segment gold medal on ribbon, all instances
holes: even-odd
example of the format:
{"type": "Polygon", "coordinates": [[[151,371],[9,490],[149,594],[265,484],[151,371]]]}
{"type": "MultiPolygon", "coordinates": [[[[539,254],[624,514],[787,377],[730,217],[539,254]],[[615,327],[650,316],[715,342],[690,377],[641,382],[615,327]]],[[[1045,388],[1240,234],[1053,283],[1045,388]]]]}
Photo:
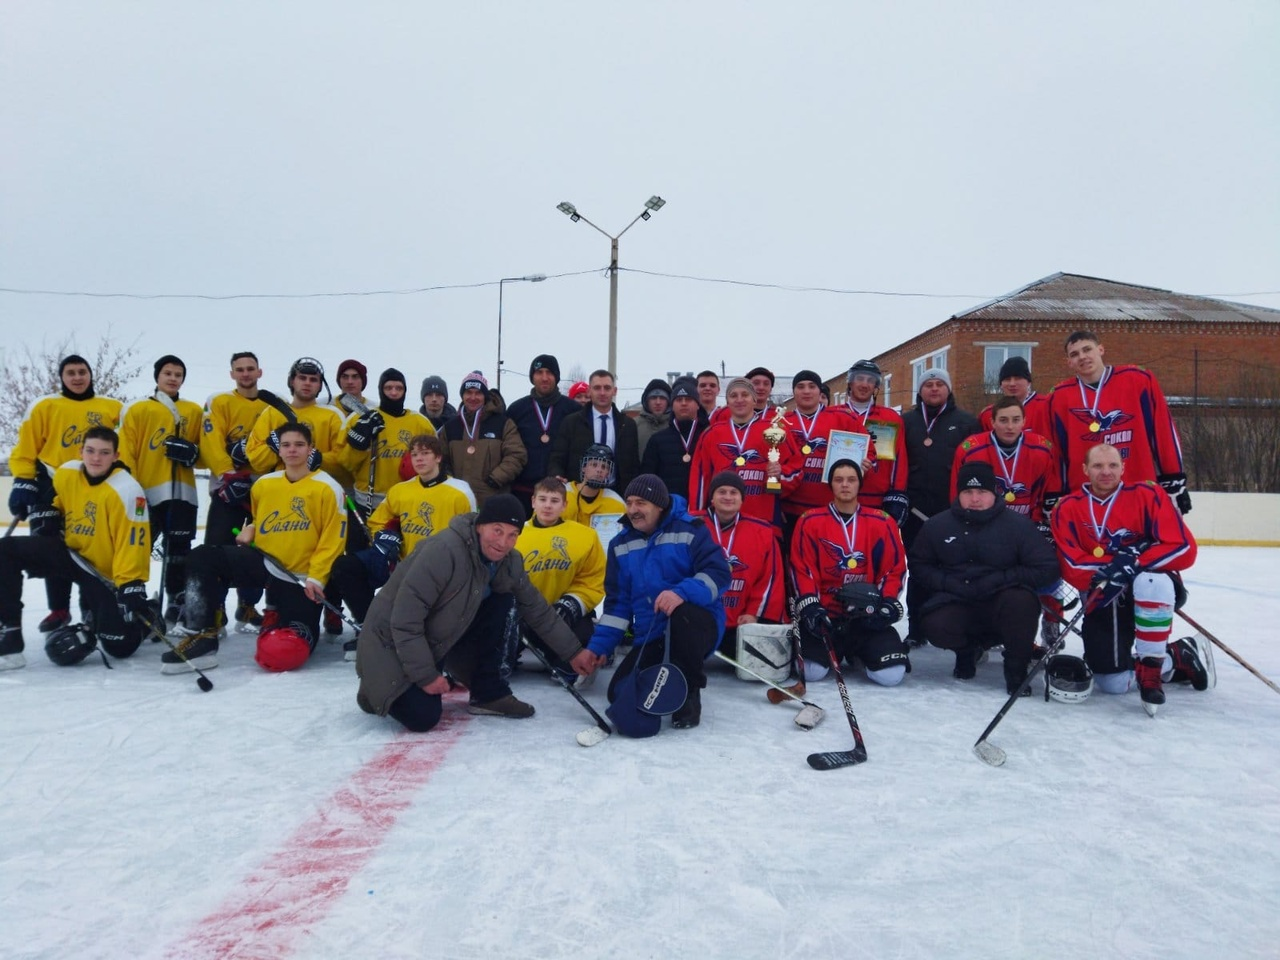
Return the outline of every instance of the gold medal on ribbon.
{"type": "Polygon", "coordinates": [[[857,565],[857,561],[856,558],[850,557],[846,562],[846,567],[851,570],[856,569],[857,565]]]}
{"type": "Polygon", "coordinates": [[[1011,491],[1007,491],[1004,496],[1004,500],[1009,503],[1013,503],[1016,499],[1015,493],[1011,491]]]}
{"type": "Polygon", "coordinates": [[[1096,433],[1100,431],[1101,427],[1100,423],[1096,422],[1089,423],[1089,431],[1092,433],[1096,433]]]}
{"type": "Polygon", "coordinates": [[[745,456],[739,456],[734,461],[737,466],[744,466],[746,462],[745,456]]]}
{"type": "Polygon", "coordinates": [[[1099,545],[1100,546],[1096,546],[1092,552],[1095,558],[1101,558],[1105,555],[1105,551],[1103,547],[1099,545]]]}
{"type": "Polygon", "coordinates": [[[803,454],[807,455],[812,453],[812,447],[806,443],[802,448],[803,454]]]}

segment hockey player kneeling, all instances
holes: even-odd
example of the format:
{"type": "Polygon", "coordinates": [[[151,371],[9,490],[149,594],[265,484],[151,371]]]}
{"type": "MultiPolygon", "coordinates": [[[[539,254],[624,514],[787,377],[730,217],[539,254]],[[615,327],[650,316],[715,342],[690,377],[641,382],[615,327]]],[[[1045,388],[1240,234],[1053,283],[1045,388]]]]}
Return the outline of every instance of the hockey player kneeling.
{"type": "Polygon", "coordinates": [[[53,503],[34,504],[28,516],[33,536],[0,538],[0,671],[25,666],[21,618],[22,574],[35,578],[62,578],[78,583],[88,624],[62,624],[49,633],[45,648],[50,660],[61,666],[75,665],[91,654],[99,642],[113,658],[131,657],[142,641],[142,618],[152,616],[146,593],[150,561],[149,520],[145,493],[125,468],[116,462],[118,435],[110,428],[98,426],[85,430],[80,460],[71,460],[58,467],[53,476],[53,503]],[[71,550],[117,587],[114,592],[72,559],[71,550]]]}
{"type": "Polygon", "coordinates": [[[470,714],[518,719],[533,716],[534,707],[516,698],[502,675],[505,628],[513,603],[519,616],[580,676],[595,671],[600,658],[579,646],[570,627],[550,607],[529,580],[515,545],[526,517],[519,499],[509,494],[493,494],[478,512],[455,517],[445,530],[422,541],[396,568],[386,586],[374,597],[357,643],[356,672],[361,679],[356,702],[365,712],[391,716],[411,731],[425,732],[438,724],[443,710],[442,696],[452,688],[445,669],[470,689],[470,714]]]}
{"type": "Polygon", "coordinates": [[[830,640],[838,659],[862,661],[867,678],[886,687],[900,684],[909,668],[906,646],[892,625],[903,616],[899,600],[905,569],[904,550],[896,522],[885,511],[860,505],[861,466],[848,458],[834,462],[827,478],[834,499],[828,507],[807,511],[795,525],[791,545],[791,568],[797,592],[795,618],[798,623],[806,682],[824,679],[831,670],[824,637],[830,640]]]}
{"type": "Polygon", "coordinates": [[[300,422],[287,422],[276,428],[276,443],[285,469],[262,476],[250,489],[253,522],[238,532],[236,546],[202,545],[191,553],[187,566],[185,624],[178,629],[177,650],[162,654],[162,673],[171,674],[216,667],[221,626],[218,622],[229,589],[265,587],[268,605],[276,609],[279,624],[258,636],[255,660],[267,671],[285,671],[301,668],[315,648],[325,587],[333,564],[345,549],[347,516],[342,487],[318,466],[320,457],[312,443],[310,427],[300,422]]]}
{"type": "Polygon", "coordinates": [[[610,543],[606,564],[604,610],[586,649],[604,659],[615,650],[630,627],[635,644],[616,669],[607,693],[611,703],[608,714],[622,734],[642,738],[658,733],[661,715],[671,714],[675,728],[697,727],[701,717],[700,691],[706,684],[704,662],[721,641],[726,616],[719,598],[732,579],[725,556],[702,522],[689,515],[684,497],[670,495],[660,477],[642,473],[627,486],[622,531],[610,543]]]}
{"type": "Polygon", "coordinates": [[[1083,622],[1084,658],[1094,676],[1094,686],[1106,693],[1125,693],[1137,685],[1146,712],[1153,716],[1164,701],[1163,681],[1188,681],[1198,691],[1209,687],[1212,661],[1208,649],[1187,638],[1169,642],[1181,584],[1177,573],[1192,566],[1198,548],[1173,501],[1158,484],[1149,481],[1122,483],[1125,462],[1116,447],[1104,443],[1088,448],[1083,468],[1089,482],[1061,500],[1052,513],[1052,526],[1060,557],[1062,577],[1087,597],[1083,622]]]}

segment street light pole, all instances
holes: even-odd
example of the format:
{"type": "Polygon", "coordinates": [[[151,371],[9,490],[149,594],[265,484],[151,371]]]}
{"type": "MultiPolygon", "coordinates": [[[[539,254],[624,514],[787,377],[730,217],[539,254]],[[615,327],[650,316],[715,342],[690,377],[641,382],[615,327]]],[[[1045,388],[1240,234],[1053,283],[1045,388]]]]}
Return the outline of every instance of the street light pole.
{"type": "Polygon", "coordinates": [[[507,282],[540,282],[546,279],[546,274],[535,274],[518,277],[510,277],[499,279],[499,297],[497,335],[497,352],[496,389],[501,393],[502,357],[502,321],[503,299],[503,285],[507,282]]]}
{"type": "Polygon", "coordinates": [[[655,194],[646,201],[644,210],[616,235],[610,234],[579,213],[573,203],[563,202],[557,205],[557,209],[568,216],[574,222],[581,220],[611,240],[611,257],[609,270],[610,284],[608,349],[608,369],[617,377],[617,307],[619,252],[619,238],[640,220],[649,220],[652,214],[663,207],[667,201],[655,194]]]}

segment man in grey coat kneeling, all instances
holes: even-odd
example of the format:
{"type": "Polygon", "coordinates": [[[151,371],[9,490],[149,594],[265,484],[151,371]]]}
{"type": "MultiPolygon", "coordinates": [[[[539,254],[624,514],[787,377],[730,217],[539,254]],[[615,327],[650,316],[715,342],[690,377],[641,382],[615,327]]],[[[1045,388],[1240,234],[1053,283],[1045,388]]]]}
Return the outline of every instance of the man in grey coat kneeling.
{"type": "Polygon", "coordinates": [[[550,607],[527,578],[521,556],[513,547],[525,521],[524,509],[516,497],[504,494],[490,497],[479,512],[456,516],[445,530],[423,540],[400,564],[371,604],[358,640],[356,668],[360,681],[357,702],[365,712],[392,716],[411,731],[424,732],[438,724],[442,711],[442,695],[450,690],[445,668],[470,688],[469,713],[523,719],[534,715],[534,707],[517,699],[500,675],[505,623],[514,602],[522,620],[580,675],[592,674],[602,659],[581,647],[569,626],[550,607]]]}

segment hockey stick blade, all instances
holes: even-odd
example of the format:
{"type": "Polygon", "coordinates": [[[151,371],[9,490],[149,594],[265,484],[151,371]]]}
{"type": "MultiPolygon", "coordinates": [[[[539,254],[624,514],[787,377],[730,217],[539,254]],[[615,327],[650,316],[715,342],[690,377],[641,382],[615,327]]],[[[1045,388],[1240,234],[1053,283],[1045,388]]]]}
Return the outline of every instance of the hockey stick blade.
{"type": "Polygon", "coordinates": [[[580,746],[587,747],[591,747],[601,743],[610,736],[610,733],[599,726],[594,726],[580,731],[575,737],[576,741],[580,746]]]}
{"type": "Polygon", "coordinates": [[[794,697],[789,697],[784,693],[776,689],[769,689],[766,693],[767,699],[774,704],[780,704],[785,702],[789,699],[798,699],[802,697],[806,691],[805,684],[801,681],[789,687],[784,688],[794,695],[794,697]]]}
{"type": "Polygon", "coordinates": [[[857,747],[851,751],[823,752],[811,754],[806,758],[810,767],[816,770],[829,770],[851,765],[859,764],[867,760],[867,754],[864,747],[857,747]]]}
{"type": "Polygon", "coordinates": [[[974,744],[973,751],[977,757],[990,766],[997,767],[1003,765],[1007,758],[1006,754],[1000,747],[986,740],[982,740],[974,744]]]}

